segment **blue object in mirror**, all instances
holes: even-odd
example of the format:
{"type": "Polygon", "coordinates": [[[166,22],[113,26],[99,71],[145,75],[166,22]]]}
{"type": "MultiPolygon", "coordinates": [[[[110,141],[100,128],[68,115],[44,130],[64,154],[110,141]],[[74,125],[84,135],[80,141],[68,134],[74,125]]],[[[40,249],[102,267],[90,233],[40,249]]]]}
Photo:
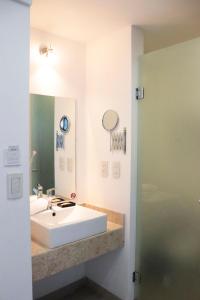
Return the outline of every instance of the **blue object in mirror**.
{"type": "Polygon", "coordinates": [[[64,117],[63,115],[60,121],[60,128],[61,132],[66,133],[68,133],[70,129],[70,122],[69,118],[65,115],[64,117]]]}
{"type": "Polygon", "coordinates": [[[64,149],[64,135],[62,134],[58,134],[58,132],[56,132],[56,151],[58,151],[60,149],[64,149]]]}

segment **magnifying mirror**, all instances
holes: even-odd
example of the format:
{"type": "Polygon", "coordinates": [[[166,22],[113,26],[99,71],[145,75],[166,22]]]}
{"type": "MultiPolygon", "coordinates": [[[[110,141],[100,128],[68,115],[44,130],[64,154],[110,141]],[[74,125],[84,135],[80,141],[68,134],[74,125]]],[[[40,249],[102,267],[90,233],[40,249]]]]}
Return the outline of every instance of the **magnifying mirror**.
{"type": "Polygon", "coordinates": [[[118,113],[112,110],[107,110],[104,114],[102,120],[102,125],[104,129],[111,132],[112,131],[117,127],[119,120],[119,118],[118,113]]]}
{"type": "Polygon", "coordinates": [[[60,120],[60,129],[62,133],[68,133],[70,129],[70,121],[68,117],[69,116],[64,115],[60,120]]]}

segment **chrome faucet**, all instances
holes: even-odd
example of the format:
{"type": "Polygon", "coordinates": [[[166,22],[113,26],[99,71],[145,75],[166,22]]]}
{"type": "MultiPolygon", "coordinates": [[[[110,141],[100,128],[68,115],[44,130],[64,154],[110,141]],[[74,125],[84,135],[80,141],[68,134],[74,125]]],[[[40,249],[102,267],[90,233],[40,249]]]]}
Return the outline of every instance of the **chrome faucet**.
{"type": "Polygon", "coordinates": [[[49,188],[51,189],[47,189],[46,193],[48,197],[50,197],[54,195],[55,195],[55,188],[49,188]]]}
{"type": "MultiPolygon", "coordinates": [[[[52,212],[52,216],[56,216],[56,211],[53,207],[53,205],[51,201],[52,200],[53,192],[56,190],[53,188],[48,190],[47,189],[47,193],[48,197],[47,198],[45,197],[48,202],[47,201],[47,206],[46,208],[39,211],[33,214],[34,215],[38,214],[45,211],[50,210],[52,212]]],[[[33,192],[37,195],[37,198],[42,198],[43,196],[43,187],[39,184],[37,184],[37,188],[33,188],[33,192]]]]}
{"type": "Polygon", "coordinates": [[[33,188],[33,192],[37,195],[37,198],[42,198],[43,196],[43,188],[38,182],[37,187],[38,188],[33,188]]]}
{"type": "Polygon", "coordinates": [[[52,211],[52,215],[54,216],[56,215],[56,211],[54,210],[52,202],[51,203],[52,198],[50,198],[54,195],[52,194],[55,194],[55,188],[50,188],[52,189],[48,189],[46,193],[47,193],[48,199],[48,201],[47,210],[51,210],[52,211]]]}
{"type": "Polygon", "coordinates": [[[49,198],[48,201],[47,209],[45,210],[50,210],[52,212],[52,216],[56,216],[56,212],[54,208],[53,209],[53,205],[51,201],[51,198],[49,198]]]}

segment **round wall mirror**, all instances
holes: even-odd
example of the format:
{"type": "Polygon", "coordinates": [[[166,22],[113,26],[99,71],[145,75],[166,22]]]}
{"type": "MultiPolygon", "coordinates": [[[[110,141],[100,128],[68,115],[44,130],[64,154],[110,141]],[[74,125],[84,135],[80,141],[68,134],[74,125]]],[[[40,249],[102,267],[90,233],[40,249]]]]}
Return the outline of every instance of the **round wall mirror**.
{"type": "Polygon", "coordinates": [[[113,130],[117,127],[119,120],[119,118],[118,113],[112,110],[107,110],[104,114],[102,120],[102,124],[104,129],[108,131],[112,131],[113,130]]]}
{"type": "Polygon", "coordinates": [[[61,132],[66,133],[68,133],[70,129],[70,122],[69,118],[65,115],[64,117],[63,115],[60,121],[60,128],[61,132]]]}

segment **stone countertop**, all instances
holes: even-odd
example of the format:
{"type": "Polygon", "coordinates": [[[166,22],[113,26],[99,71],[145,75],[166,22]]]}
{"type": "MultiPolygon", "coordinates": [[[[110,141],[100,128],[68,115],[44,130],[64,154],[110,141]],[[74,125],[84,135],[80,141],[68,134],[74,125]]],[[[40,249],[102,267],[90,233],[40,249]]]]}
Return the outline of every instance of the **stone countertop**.
{"type": "MultiPolygon", "coordinates": [[[[117,213],[103,209],[98,208],[96,209],[107,213],[108,222],[107,223],[107,231],[75,242],[66,244],[56,248],[52,249],[47,248],[41,245],[34,241],[32,241],[32,265],[33,281],[37,281],[55,274],[64,270],[88,261],[99,256],[122,247],[124,246],[124,229],[123,222],[124,218],[122,214],[117,213]],[[113,220],[117,222],[115,224],[113,220]]],[[[90,205],[84,204],[86,206],[91,207],[90,205]]],[[[95,209],[94,205],[92,208],[95,209]]]]}

